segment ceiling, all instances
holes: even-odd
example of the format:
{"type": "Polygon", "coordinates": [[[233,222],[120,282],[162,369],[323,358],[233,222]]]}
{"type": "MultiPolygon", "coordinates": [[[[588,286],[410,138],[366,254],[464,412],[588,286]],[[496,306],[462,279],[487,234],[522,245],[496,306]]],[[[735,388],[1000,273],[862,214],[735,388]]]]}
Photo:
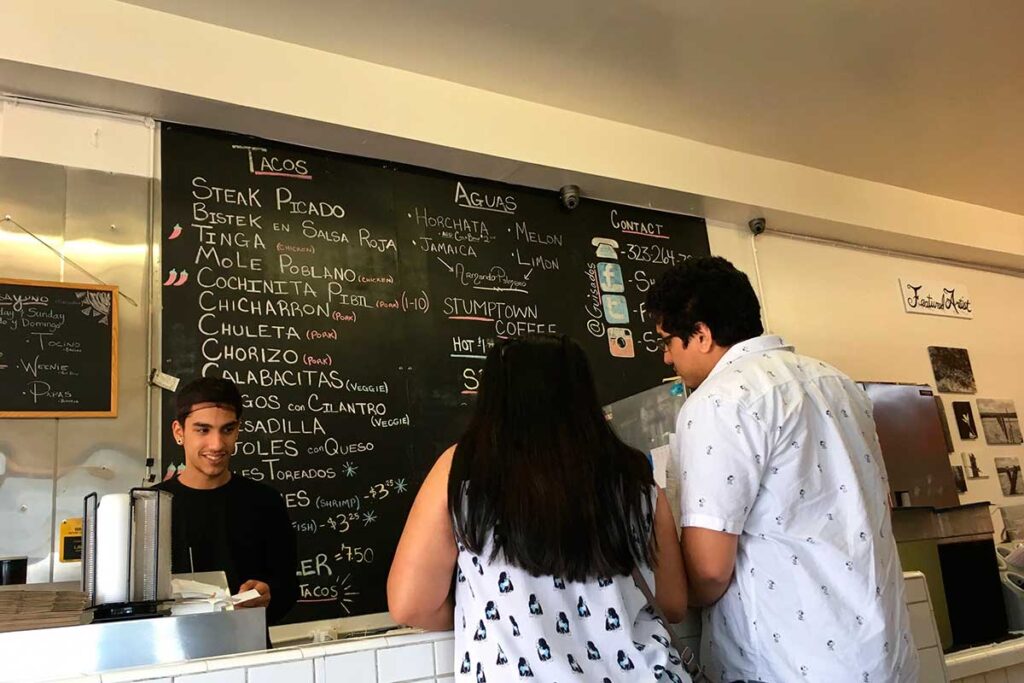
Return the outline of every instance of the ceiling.
{"type": "Polygon", "coordinates": [[[518,97],[734,149],[1023,214],[1024,200],[1018,167],[1024,155],[1024,1],[988,0],[984,3],[914,0],[883,3],[851,0],[515,0],[217,0],[121,0],[133,4],[518,97]]]}

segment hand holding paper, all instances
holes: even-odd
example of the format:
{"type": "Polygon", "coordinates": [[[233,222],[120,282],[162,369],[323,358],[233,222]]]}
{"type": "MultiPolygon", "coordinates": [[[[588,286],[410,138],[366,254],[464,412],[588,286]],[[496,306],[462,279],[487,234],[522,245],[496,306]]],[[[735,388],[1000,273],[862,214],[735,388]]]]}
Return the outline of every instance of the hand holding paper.
{"type": "Polygon", "coordinates": [[[248,580],[241,585],[239,589],[239,593],[231,598],[232,602],[237,608],[268,607],[271,598],[269,585],[264,582],[256,580],[248,580]]]}

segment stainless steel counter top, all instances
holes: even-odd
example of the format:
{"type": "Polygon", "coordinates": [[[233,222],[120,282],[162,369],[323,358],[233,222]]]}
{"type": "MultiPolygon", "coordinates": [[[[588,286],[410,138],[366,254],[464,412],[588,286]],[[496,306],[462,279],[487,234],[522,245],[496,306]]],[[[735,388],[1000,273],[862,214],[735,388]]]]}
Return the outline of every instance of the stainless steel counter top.
{"type": "Polygon", "coordinates": [[[252,608],[242,610],[117,622],[4,633],[0,635],[0,683],[11,683],[28,679],[54,678],[96,673],[116,669],[176,662],[200,658],[262,650],[266,647],[265,608],[252,608]]]}

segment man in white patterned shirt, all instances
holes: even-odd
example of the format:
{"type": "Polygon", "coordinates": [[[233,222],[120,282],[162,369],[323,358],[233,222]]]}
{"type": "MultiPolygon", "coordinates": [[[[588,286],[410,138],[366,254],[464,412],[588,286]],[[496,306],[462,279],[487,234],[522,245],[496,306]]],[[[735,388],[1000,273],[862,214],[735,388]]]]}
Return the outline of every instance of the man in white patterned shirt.
{"type": "Polygon", "coordinates": [[[712,680],[781,683],[806,680],[833,683],[912,683],[918,680],[918,663],[904,600],[902,573],[891,531],[886,477],[868,397],[851,379],[823,362],[798,355],[777,336],[763,336],[759,304],[747,277],[723,258],[690,259],[665,274],[650,291],[646,305],[657,324],[666,363],[672,365],[692,393],[679,413],[676,430],[681,481],[681,541],[690,588],[690,604],[705,606],[701,658],[712,680]]]}

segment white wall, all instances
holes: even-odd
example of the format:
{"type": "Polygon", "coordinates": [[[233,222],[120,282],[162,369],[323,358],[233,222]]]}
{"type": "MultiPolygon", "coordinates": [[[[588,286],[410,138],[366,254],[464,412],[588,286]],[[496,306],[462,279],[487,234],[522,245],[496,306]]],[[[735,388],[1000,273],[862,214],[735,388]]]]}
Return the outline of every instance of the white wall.
{"type": "MultiPolygon", "coordinates": [[[[79,562],[59,562],[60,520],[81,516],[84,494],[122,492],[143,482],[146,455],[149,304],[149,246],[154,138],[152,125],[144,120],[93,112],[52,107],[0,98],[0,218],[7,216],[96,277],[120,287],[119,314],[119,410],[117,418],[0,420],[0,556],[28,556],[30,582],[74,580],[80,576],[79,562]]],[[[90,278],[9,221],[0,221],[0,276],[43,281],[90,282],[90,278]]]]}
{"type": "Polygon", "coordinates": [[[0,97],[0,156],[71,167],[146,177],[154,177],[155,125],[151,119],[69,107],[57,106],[23,100],[12,97],[0,97]]]}
{"type": "MultiPolygon", "coordinates": [[[[927,349],[928,345],[968,348],[978,389],[977,395],[942,394],[955,449],[951,464],[961,464],[959,451],[976,452],[981,468],[992,476],[988,479],[968,480],[968,490],[960,502],[990,501],[999,504],[1024,504],[1024,497],[1004,498],[995,471],[994,456],[1018,456],[1024,465],[1024,446],[988,446],[982,433],[977,440],[962,442],[956,429],[951,401],[971,401],[977,427],[981,429],[975,398],[1013,399],[1024,412],[1024,318],[1019,314],[1024,297],[1024,278],[820,244],[765,234],[755,240],[770,331],[783,335],[799,352],[825,360],[858,380],[935,384],[927,349]],[[898,282],[899,276],[962,283],[970,292],[976,317],[966,320],[904,313],[898,282]]],[[[732,260],[757,286],[750,232],[745,227],[713,222],[708,225],[712,252],[732,260]]],[[[1000,516],[993,511],[997,532],[1002,528],[1000,516]]]]}
{"type": "Polygon", "coordinates": [[[589,178],[583,189],[616,201],[675,205],[727,220],[744,221],[756,212],[799,232],[841,234],[848,239],[1024,269],[1024,216],[1008,213],[739,152],[478,89],[109,0],[9,0],[0,6],[4,37],[0,44],[0,88],[60,100],[69,100],[336,149],[340,139],[352,147],[348,151],[457,170],[471,165],[472,155],[486,155],[474,172],[516,183],[557,185],[577,177],[589,178]]]}
{"type": "MultiPolygon", "coordinates": [[[[61,520],[81,516],[84,495],[123,492],[143,482],[146,452],[147,344],[151,318],[149,276],[154,127],[141,119],[56,108],[12,99],[0,99],[0,217],[7,215],[62,255],[78,264],[96,278],[120,287],[118,363],[120,400],[118,418],[0,420],[0,556],[29,556],[29,582],[74,581],[82,575],[80,563],[59,561],[59,529],[61,520]]],[[[71,283],[91,282],[89,276],[66,262],[13,223],[0,221],[0,277],[71,283]]]]}
{"type": "MultiPolygon", "coordinates": [[[[1024,322],[1017,312],[1024,297],[1024,278],[788,239],[767,233],[756,241],[769,325],[805,353],[826,359],[857,379],[934,383],[927,353],[927,345],[966,347],[970,352],[978,387],[977,396],[944,396],[952,425],[951,401],[982,397],[1014,399],[1024,411],[1024,370],[1018,354],[1024,347],[1024,322]],[[951,280],[968,285],[976,305],[973,321],[905,314],[902,307],[896,279],[902,275],[951,280]]],[[[92,111],[50,107],[5,98],[0,101],[0,155],[68,166],[145,176],[152,175],[154,141],[152,123],[140,118],[129,118],[92,111]]],[[[1020,447],[986,445],[983,436],[974,442],[961,442],[954,428],[955,451],[974,451],[991,478],[971,481],[963,502],[986,500],[1004,502],[992,461],[996,455],[1024,455],[1020,447]]],[[[732,260],[756,282],[751,235],[745,226],[709,220],[709,236],[713,252],[732,260]]]]}

